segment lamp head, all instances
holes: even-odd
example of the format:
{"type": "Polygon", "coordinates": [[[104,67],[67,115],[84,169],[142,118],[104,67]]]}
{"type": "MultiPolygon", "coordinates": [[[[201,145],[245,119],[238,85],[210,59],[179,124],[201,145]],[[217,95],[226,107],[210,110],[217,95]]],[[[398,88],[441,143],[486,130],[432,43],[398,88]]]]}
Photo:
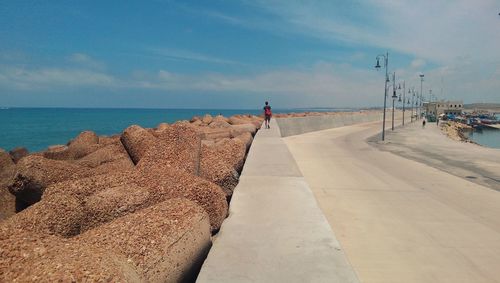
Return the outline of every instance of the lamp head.
{"type": "Polygon", "coordinates": [[[381,68],[378,56],[377,59],[376,57],[377,61],[375,67],[377,70],[381,68]]]}
{"type": "Polygon", "coordinates": [[[392,98],[395,99],[397,98],[396,91],[397,90],[393,90],[393,94],[392,98]]]}
{"type": "Polygon", "coordinates": [[[399,97],[398,102],[401,102],[402,101],[401,96],[400,94],[399,97]]]}

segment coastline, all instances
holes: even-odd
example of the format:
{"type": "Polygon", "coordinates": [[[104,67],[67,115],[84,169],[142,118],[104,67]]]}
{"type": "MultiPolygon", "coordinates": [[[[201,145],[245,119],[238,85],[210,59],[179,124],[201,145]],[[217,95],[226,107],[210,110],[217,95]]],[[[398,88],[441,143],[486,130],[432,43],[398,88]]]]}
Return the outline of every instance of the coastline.
{"type": "Polygon", "coordinates": [[[472,127],[464,124],[452,121],[442,121],[440,124],[440,128],[443,133],[447,135],[450,139],[457,141],[476,144],[481,145],[471,140],[465,132],[468,131],[472,131],[473,129],[472,127]]]}

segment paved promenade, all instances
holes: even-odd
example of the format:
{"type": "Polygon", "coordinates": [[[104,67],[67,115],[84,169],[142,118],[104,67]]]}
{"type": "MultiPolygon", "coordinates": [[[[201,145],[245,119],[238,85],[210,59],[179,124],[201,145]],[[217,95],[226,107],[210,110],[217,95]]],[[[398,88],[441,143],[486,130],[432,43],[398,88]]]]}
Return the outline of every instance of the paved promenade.
{"type": "Polygon", "coordinates": [[[307,183],[302,175],[281,136],[277,123],[273,118],[270,129],[262,129],[257,133],[250,150],[238,185],[232,197],[229,216],[224,222],[198,277],[197,282],[231,283],[236,282],[359,282],[353,270],[330,227],[307,183]]]}
{"type": "MultiPolygon", "coordinates": [[[[366,123],[295,136],[291,136],[284,139],[314,195],[361,282],[500,282],[498,270],[500,263],[500,193],[492,188],[468,181],[458,172],[454,175],[423,163],[380,150],[364,140],[380,132],[380,123],[366,123]]],[[[489,168],[498,168],[499,159],[486,164],[489,168]]],[[[422,139],[431,146],[433,142],[422,135],[422,139]]],[[[399,146],[396,150],[405,151],[405,146],[399,146]]]]}
{"type": "Polygon", "coordinates": [[[371,144],[375,145],[380,149],[394,153],[404,157],[424,163],[459,177],[465,178],[471,181],[494,189],[500,192],[500,150],[486,147],[475,144],[454,141],[442,133],[435,123],[428,123],[423,130],[420,123],[414,123],[403,128],[398,128],[388,134],[385,142],[381,142],[379,137],[370,139],[371,144]]]}

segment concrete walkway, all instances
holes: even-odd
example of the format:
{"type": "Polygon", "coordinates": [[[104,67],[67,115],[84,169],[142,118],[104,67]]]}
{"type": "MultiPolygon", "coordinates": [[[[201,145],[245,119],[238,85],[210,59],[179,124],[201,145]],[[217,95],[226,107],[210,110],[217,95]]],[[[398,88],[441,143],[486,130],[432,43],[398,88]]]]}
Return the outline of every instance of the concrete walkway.
{"type": "Polygon", "coordinates": [[[260,129],[253,142],[238,185],[233,195],[230,207],[230,215],[224,222],[220,231],[198,277],[197,282],[317,282],[359,282],[346,258],[328,223],[281,136],[277,123],[272,119],[270,129],[260,129]]]}
{"type": "MultiPolygon", "coordinates": [[[[310,133],[284,139],[313,192],[361,282],[500,282],[498,267],[500,267],[500,194],[496,191],[424,164],[380,150],[368,144],[365,140],[379,132],[380,123],[369,123],[310,133]]],[[[432,147],[433,140],[425,140],[432,147]]]]}
{"type": "Polygon", "coordinates": [[[441,132],[435,123],[428,123],[423,129],[420,123],[412,123],[403,128],[398,128],[393,132],[389,132],[386,138],[386,142],[379,142],[380,139],[370,139],[370,142],[382,150],[391,152],[410,159],[418,161],[452,174],[484,186],[500,191],[500,149],[490,148],[474,144],[454,141],[441,132]]]}

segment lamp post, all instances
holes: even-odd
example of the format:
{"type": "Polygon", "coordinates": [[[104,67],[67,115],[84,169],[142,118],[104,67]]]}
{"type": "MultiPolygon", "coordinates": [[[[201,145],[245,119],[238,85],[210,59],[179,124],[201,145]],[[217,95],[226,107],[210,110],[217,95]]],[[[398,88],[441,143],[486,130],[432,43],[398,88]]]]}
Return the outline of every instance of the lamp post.
{"type": "MultiPolygon", "coordinates": [[[[409,88],[408,93],[409,97],[407,99],[407,107],[410,107],[410,96],[411,92],[409,88]]],[[[411,119],[411,123],[412,121],[412,117],[411,117],[413,113],[411,113],[410,117],[411,119]]]]}
{"type": "Polygon", "coordinates": [[[415,102],[415,121],[417,121],[419,116],[419,111],[420,101],[419,103],[420,96],[418,92],[419,91],[415,91],[415,97],[416,95],[415,102]]]}
{"type": "MultiPolygon", "coordinates": [[[[402,96],[403,94],[402,105],[402,110],[403,114],[402,121],[402,126],[404,126],[405,110],[405,81],[403,81],[403,89],[402,96]]],[[[400,83],[398,89],[401,90],[401,85],[400,83]]],[[[401,96],[400,94],[399,100],[401,103],[401,96]]]]}
{"type": "MultiPolygon", "coordinates": [[[[422,106],[422,99],[423,93],[423,88],[424,74],[422,73],[418,76],[420,76],[421,82],[420,100],[420,104],[421,104],[420,106],[422,106]]],[[[421,110],[420,108],[419,115],[419,119],[421,114],[421,110]]]]}
{"type": "Polygon", "coordinates": [[[387,54],[382,54],[377,56],[376,59],[377,61],[375,67],[378,71],[381,67],[380,62],[381,57],[382,58],[384,59],[385,75],[384,97],[383,121],[382,132],[382,141],[386,140],[385,139],[385,127],[386,109],[387,89],[387,83],[389,82],[388,71],[388,52],[385,53],[387,54]]]}
{"type": "MultiPolygon", "coordinates": [[[[414,99],[414,95],[415,95],[412,87],[411,94],[412,94],[411,101],[411,123],[413,123],[413,113],[414,99]]],[[[409,92],[410,94],[410,89],[409,92]]]]}
{"type": "Polygon", "coordinates": [[[393,72],[393,88],[392,105],[392,131],[394,131],[394,118],[395,104],[395,100],[397,97],[396,93],[395,78],[395,72],[393,72]]]}
{"type": "Polygon", "coordinates": [[[426,110],[428,116],[430,114],[428,113],[430,110],[432,98],[433,97],[432,93],[432,89],[429,89],[429,95],[428,106],[426,110]]]}

